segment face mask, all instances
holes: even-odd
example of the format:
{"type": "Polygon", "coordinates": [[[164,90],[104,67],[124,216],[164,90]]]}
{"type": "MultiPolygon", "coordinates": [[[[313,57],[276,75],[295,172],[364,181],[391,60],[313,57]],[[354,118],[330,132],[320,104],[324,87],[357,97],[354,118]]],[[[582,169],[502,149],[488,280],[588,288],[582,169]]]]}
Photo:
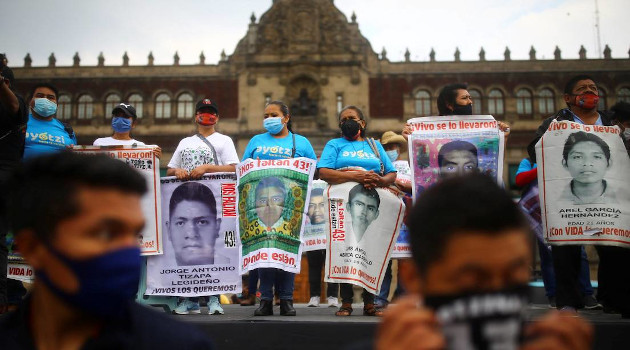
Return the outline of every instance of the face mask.
{"type": "Polygon", "coordinates": [[[626,140],[630,140],[630,128],[626,128],[623,133],[623,137],[624,136],[626,140]]]}
{"type": "Polygon", "coordinates": [[[45,98],[36,98],[34,101],[33,111],[39,116],[46,118],[56,114],[57,109],[57,105],[53,102],[45,98]]]}
{"type": "Polygon", "coordinates": [[[360,135],[360,129],[361,129],[360,125],[356,120],[350,119],[346,119],[346,120],[342,122],[340,128],[341,126],[342,135],[347,139],[352,141],[357,139],[360,135]]]}
{"type": "Polygon", "coordinates": [[[472,104],[463,105],[455,104],[453,107],[453,115],[472,115],[473,113],[472,104]]]}
{"type": "Polygon", "coordinates": [[[264,118],[263,125],[264,127],[270,134],[275,135],[279,133],[283,130],[284,126],[282,122],[282,117],[269,117],[265,119],[264,118]]]}
{"type": "Polygon", "coordinates": [[[140,279],[141,267],[140,249],[136,247],[125,248],[114,251],[87,260],[76,260],[67,258],[50,246],[47,248],[70,269],[79,281],[79,290],[74,293],[68,293],[58,288],[43,271],[36,271],[36,276],[46,284],[52,292],[72,306],[92,315],[105,318],[114,318],[122,316],[125,310],[125,304],[133,299],[137,292],[140,279]]]}
{"type": "Polygon", "coordinates": [[[122,133],[130,131],[132,126],[132,120],[122,117],[113,117],[112,120],[112,127],[114,131],[118,133],[122,133]]]}
{"type": "Polygon", "coordinates": [[[425,297],[425,304],[434,310],[437,318],[441,325],[447,344],[447,349],[519,349],[523,339],[522,331],[525,318],[525,312],[528,302],[529,289],[526,285],[513,288],[491,292],[482,292],[443,296],[425,297]]]}
{"type": "Polygon", "coordinates": [[[398,150],[389,150],[391,151],[386,151],[386,153],[389,158],[392,162],[396,161],[399,155],[399,154],[398,150]]]}
{"type": "Polygon", "coordinates": [[[576,95],[575,105],[588,110],[595,109],[598,105],[599,100],[599,96],[591,92],[590,92],[579,95],[576,95]]]}
{"type": "Polygon", "coordinates": [[[217,116],[216,114],[206,113],[201,113],[196,116],[196,122],[201,125],[206,126],[208,126],[215,125],[217,121],[217,116]]]}

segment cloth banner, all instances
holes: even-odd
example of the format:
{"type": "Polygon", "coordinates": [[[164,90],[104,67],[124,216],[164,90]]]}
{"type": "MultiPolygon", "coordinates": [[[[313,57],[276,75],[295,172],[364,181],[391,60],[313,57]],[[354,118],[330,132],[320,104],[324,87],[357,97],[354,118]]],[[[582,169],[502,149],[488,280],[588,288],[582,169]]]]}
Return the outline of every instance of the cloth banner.
{"type": "MultiPolygon", "coordinates": [[[[409,231],[407,225],[403,222],[392,254],[392,258],[408,258],[412,257],[409,239],[409,231]]],[[[397,160],[393,162],[393,164],[397,171],[396,182],[413,187],[412,182],[411,169],[408,160],[397,160]]],[[[405,197],[407,197],[406,193],[405,197]]]]}
{"type": "Polygon", "coordinates": [[[34,270],[28,265],[17,251],[14,241],[13,232],[8,232],[6,236],[6,244],[8,251],[7,278],[18,280],[23,282],[27,282],[32,283],[34,279],[34,270]]]}
{"type": "Polygon", "coordinates": [[[375,295],[379,292],[384,274],[401,227],[405,207],[401,199],[392,191],[386,188],[367,189],[362,185],[355,182],[348,182],[338,185],[330,185],[325,193],[325,198],[328,208],[329,223],[327,234],[326,282],[343,283],[350,283],[364,288],[375,295]]]}
{"type": "Polygon", "coordinates": [[[142,211],[145,219],[145,227],[142,232],[140,237],[141,255],[158,255],[163,253],[160,201],[161,197],[159,180],[160,174],[160,161],[153,152],[156,146],[74,146],[73,151],[85,154],[105,154],[113,158],[122,160],[131,167],[139,171],[146,180],[148,190],[141,200],[142,211]]]}
{"type": "Polygon", "coordinates": [[[240,272],[244,273],[258,268],[276,268],[293,273],[299,273],[301,261],[301,239],[307,218],[306,214],[310,200],[311,185],[316,164],[314,160],[306,158],[291,158],[274,160],[247,159],[237,165],[238,191],[238,212],[239,216],[238,233],[242,243],[240,257],[240,272]]]}
{"type": "Polygon", "coordinates": [[[585,125],[567,121],[553,121],[536,146],[540,200],[543,228],[546,240],[553,245],[580,244],[594,244],[630,247],[630,189],[627,184],[630,171],[630,160],[620,135],[620,128],[612,126],[585,125]]]}
{"type": "Polygon", "coordinates": [[[413,195],[414,203],[423,191],[435,183],[441,178],[473,172],[481,172],[487,174],[496,179],[498,184],[502,184],[504,152],[504,134],[499,130],[497,121],[491,115],[474,115],[472,116],[448,116],[413,118],[406,122],[412,125],[413,131],[409,138],[409,151],[413,183],[413,195]]]}
{"type": "Polygon", "coordinates": [[[325,181],[319,180],[315,180],[312,184],[312,188],[310,194],[310,199],[307,211],[307,219],[304,230],[303,237],[303,251],[309,251],[326,249],[326,241],[328,221],[328,216],[326,213],[327,207],[324,200],[324,191],[328,185],[325,181]]]}
{"type": "Polygon", "coordinates": [[[164,255],[147,257],[147,286],[145,294],[155,295],[185,296],[189,297],[227,293],[239,293],[242,288],[241,277],[238,271],[238,253],[240,244],[236,232],[237,210],[236,174],[232,173],[211,173],[203,176],[200,180],[188,181],[179,180],[174,177],[165,177],[161,179],[163,224],[166,239],[164,255]]]}

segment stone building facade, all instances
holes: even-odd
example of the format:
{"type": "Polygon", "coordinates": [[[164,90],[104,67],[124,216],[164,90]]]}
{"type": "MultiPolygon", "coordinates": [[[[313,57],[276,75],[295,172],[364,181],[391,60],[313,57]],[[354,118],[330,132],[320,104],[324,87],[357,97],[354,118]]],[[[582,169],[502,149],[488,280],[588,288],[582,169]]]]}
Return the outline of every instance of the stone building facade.
{"type": "Polygon", "coordinates": [[[230,56],[223,54],[218,64],[206,64],[202,53],[199,64],[182,66],[176,53],[172,66],[154,65],[151,53],[145,65],[131,65],[125,53],[122,66],[108,66],[101,55],[97,66],[81,66],[78,53],[72,66],[57,67],[52,54],[47,67],[32,67],[30,57],[26,56],[24,67],[13,67],[18,91],[26,96],[33,84],[44,81],[53,83],[60,89],[58,117],[74,126],[81,144],[91,144],[93,140],[111,133],[110,116],[113,106],[122,101],[133,104],[142,115],[134,136],[146,143],[158,144],[164,149],[163,168],[167,163],[179,140],[194,133],[194,104],[205,96],[216,100],[220,108],[219,131],[233,137],[240,153],[253,135],[263,132],[262,118],[265,102],[273,100],[284,100],[292,109],[295,131],[309,137],[318,154],[328,139],[338,136],[337,113],[342,106],[352,104],[361,107],[368,118],[368,134],[376,137],[388,130],[400,131],[407,118],[437,114],[436,100],[440,89],[447,83],[468,82],[474,102],[475,113],[492,115],[511,124],[512,134],[507,144],[506,161],[513,168],[525,155],[525,146],[542,120],[563,106],[562,93],[564,84],[573,74],[588,73],[598,81],[602,92],[601,107],[606,108],[621,100],[630,101],[630,59],[612,59],[608,48],[603,59],[587,59],[584,51],[580,50],[580,59],[562,59],[558,49],[551,60],[539,60],[533,47],[528,60],[512,60],[508,48],[502,61],[487,61],[482,51],[478,61],[461,61],[457,51],[452,62],[436,62],[433,54],[428,62],[411,62],[409,53],[403,62],[391,62],[384,51],[377,54],[361,33],[354,13],[349,19],[329,0],[274,0],[270,9],[257,20],[253,15],[247,32],[230,56]]]}

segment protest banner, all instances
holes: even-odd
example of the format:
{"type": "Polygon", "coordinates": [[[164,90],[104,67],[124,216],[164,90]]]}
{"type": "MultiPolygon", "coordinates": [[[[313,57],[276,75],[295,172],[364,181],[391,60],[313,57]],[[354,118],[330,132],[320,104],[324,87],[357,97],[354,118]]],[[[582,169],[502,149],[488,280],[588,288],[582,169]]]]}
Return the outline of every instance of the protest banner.
{"type": "Polygon", "coordinates": [[[276,268],[293,273],[299,273],[301,260],[301,239],[307,216],[307,204],[310,200],[311,185],[316,163],[315,161],[307,158],[290,158],[275,160],[248,159],[237,165],[238,191],[238,210],[239,216],[238,233],[241,240],[240,269],[241,273],[259,268],[276,268]]]}
{"type": "Polygon", "coordinates": [[[242,288],[241,278],[238,269],[240,243],[236,234],[237,210],[236,174],[232,173],[213,173],[204,175],[200,180],[186,181],[179,180],[174,177],[161,178],[162,195],[163,231],[166,233],[164,255],[147,257],[147,285],[145,295],[166,295],[191,297],[227,293],[239,293],[242,288]]]}
{"type": "Polygon", "coordinates": [[[116,159],[123,161],[131,167],[139,171],[146,180],[148,190],[141,200],[142,211],[145,219],[145,227],[141,233],[140,240],[141,251],[142,255],[158,255],[163,253],[163,248],[161,222],[160,199],[161,199],[159,182],[160,172],[159,158],[156,157],[153,151],[158,146],[74,146],[73,151],[85,154],[104,154],[116,159]]]}
{"type": "Polygon", "coordinates": [[[6,244],[8,251],[7,278],[18,280],[23,282],[27,282],[31,283],[34,279],[34,270],[26,263],[21,255],[17,252],[14,240],[13,232],[8,232],[6,236],[6,244]]]}
{"type": "Polygon", "coordinates": [[[620,136],[620,128],[612,126],[585,125],[567,121],[553,121],[536,146],[540,200],[543,228],[546,240],[552,245],[578,244],[595,244],[630,247],[630,190],[627,184],[630,167],[630,159],[620,136]]]}
{"type": "Polygon", "coordinates": [[[326,213],[327,207],[324,200],[324,191],[328,185],[325,181],[319,180],[315,180],[312,184],[312,188],[310,194],[310,199],[307,211],[307,218],[302,239],[304,243],[303,247],[303,251],[321,250],[326,248],[326,243],[328,216],[326,213]]]}
{"type": "Polygon", "coordinates": [[[409,239],[409,230],[407,226],[402,222],[401,226],[391,257],[395,259],[402,258],[408,258],[412,257],[411,247],[409,239]]]}
{"type": "Polygon", "coordinates": [[[336,185],[330,185],[325,192],[325,199],[328,206],[327,214],[329,218],[327,234],[326,282],[343,283],[350,283],[363,287],[375,295],[379,292],[383,277],[401,226],[405,206],[400,198],[391,190],[387,188],[366,189],[363,185],[355,182],[347,182],[336,185]]]}
{"type": "Polygon", "coordinates": [[[487,174],[496,179],[498,184],[502,184],[504,152],[504,135],[498,128],[498,122],[490,115],[473,115],[471,116],[446,116],[414,118],[407,121],[413,127],[413,132],[409,139],[409,151],[413,183],[413,196],[414,202],[423,191],[435,183],[441,178],[473,172],[479,172],[487,174]]]}

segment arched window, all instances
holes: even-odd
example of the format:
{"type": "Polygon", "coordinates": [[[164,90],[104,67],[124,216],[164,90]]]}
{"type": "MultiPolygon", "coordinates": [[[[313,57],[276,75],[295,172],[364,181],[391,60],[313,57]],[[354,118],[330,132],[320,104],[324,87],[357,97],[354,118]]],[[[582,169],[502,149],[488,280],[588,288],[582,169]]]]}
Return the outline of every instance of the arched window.
{"type": "Polygon", "coordinates": [[[478,90],[472,89],[467,91],[469,92],[469,93],[473,102],[473,113],[474,115],[478,115],[482,114],[482,101],[481,94],[478,90]]]}
{"type": "Polygon", "coordinates": [[[618,90],[617,95],[617,102],[625,102],[630,103],[630,88],[626,87],[622,87],[622,88],[618,90]]]}
{"type": "Polygon", "coordinates": [[[141,95],[137,94],[131,94],[128,99],[128,103],[130,104],[135,108],[137,117],[142,119],[143,111],[143,100],[141,95]]]}
{"type": "Polygon", "coordinates": [[[415,95],[415,105],[416,115],[422,116],[426,116],[431,114],[431,96],[429,92],[425,90],[419,90],[415,95]]]}
{"type": "Polygon", "coordinates": [[[523,116],[528,116],[532,115],[532,94],[529,90],[525,89],[518,90],[516,95],[517,101],[517,114],[523,116]]]}
{"type": "Polygon", "coordinates": [[[91,119],[93,116],[93,98],[89,95],[82,95],[78,100],[78,119],[91,119]]]}
{"type": "Polygon", "coordinates": [[[504,115],[504,107],[503,94],[499,89],[494,89],[489,92],[488,97],[488,110],[489,114],[494,115],[504,115]]]}
{"type": "Polygon", "coordinates": [[[155,108],[155,117],[158,119],[166,119],[171,117],[171,101],[169,96],[165,93],[161,93],[156,97],[155,108]]]}
{"type": "Polygon", "coordinates": [[[69,120],[71,117],[72,112],[72,108],[71,99],[69,95],[63,94],[59,96],[58,101],[58,105],[57,118],[61,120],[69,120]]]}
{"type": "Polygon", "coordinates": [[[554,95],[553,90],[546,88],[539,91],[538,96],[539,112],[545,117],[554,113],[555,112],[554,95]]]}
{"type": "Polygon", "coordinates": [[[194,113],[193,110],[193,96],[188,93],[183,93],[178,97],[177,104],[177,119],[188,119],[192,118],[194,113]]]}
{"type": "Polygon", "coordinates": [[[105,115],[108,119],[112,117],[112,113],[113,109],[121,103],[121,99],[119,95],[114,93],[107,95],[105,102],[105,115]]]}
{"type": "Polygon", "coordinates": [[[607,108],[607,103],[606,98],[607,94],[605,90],[599,87],[598,88],[599,101],[597,109],[600,110],[606,110],[607,108]]]}

